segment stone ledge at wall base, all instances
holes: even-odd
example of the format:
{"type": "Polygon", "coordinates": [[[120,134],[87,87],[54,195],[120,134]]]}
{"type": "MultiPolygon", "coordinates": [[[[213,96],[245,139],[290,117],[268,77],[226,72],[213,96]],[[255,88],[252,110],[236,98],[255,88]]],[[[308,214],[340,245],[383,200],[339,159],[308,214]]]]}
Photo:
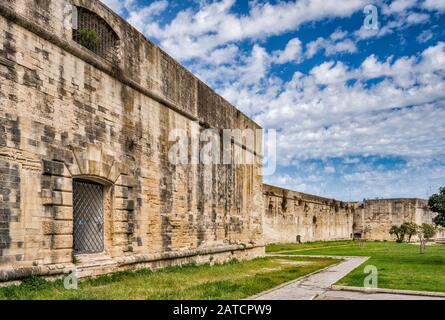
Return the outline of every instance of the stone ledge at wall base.
{"type": "MultiPolygon", "coordinates": [[[[317,242],[332,242],[332,243],[340,241],[353,241],[356,239],[348,238],[334,238],[332,239],[323,240],[309,241],[303,241],[299,242],[295,241],[291,242],[287,241],[277,242],[267,242],[266,245],[271,245],[290,244],[309,244],[317,242]]],[[[312,250],[315,248],[309,248],[312,250]]],[[[287,251],[289,250],[284,250],[287,251]]]]}
{"type": "Polygon", "coordinates": [[[445,238],[439,238],[435,240],[435,243],[438,244],[445,245],[445,238]]]}
{"type": "Polygon", "coordinates": [[[377,288],[367,288],[347,286],[333,285],[331,287],[332,290],[336,291],[359,292],[369,294],[376,294],[380,293],[389,294],[396,294],[412,296],[438,297],[445,298],[445,292],[418,291],[406,290],[393,289],[377,288]]]}
{"type": "Polygon", "coordinates": [[[172,266],[180,266],[189,264],[222,263],[227,262],[233,259],[243,260],[247,260],[265,256],[265,247],[262,245],[249,245],[232,245],[213,248],[205,248],[197,250],[190,250],[148,255],[131,255],[123,257],[113,258],[102,255],[92,255],[89,259],[87,255],[79,256],[79,262],[75,264],[74,263],[51,265],[17,268],[13,268],[0,270],[0,282],[2,286],[9,283],[13,285],[17,281],[33,275],[43,277],[49,280],[61,279],[67,270],[76,269],[78,278],[87,278],[110,274],[115,272],[133,270],[145,269],[156,270],[172,266]]]}

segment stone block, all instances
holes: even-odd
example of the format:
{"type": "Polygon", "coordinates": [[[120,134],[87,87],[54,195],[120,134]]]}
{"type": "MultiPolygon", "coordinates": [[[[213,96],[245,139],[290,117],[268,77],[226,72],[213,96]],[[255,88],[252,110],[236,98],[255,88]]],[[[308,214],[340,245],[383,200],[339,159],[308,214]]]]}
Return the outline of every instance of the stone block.
{"type": "Polygon", "coordinates": [[[61,191],[70,193],[73,191],[72,187],[72,183],[73,183],[71,178],[61,177],[56,176],[52,176],[51,179],[52,190],[57,191],[61,191]]]}
{"type": "Polygon", "coordinates": [[[121,198],[117,198],[116,200],[115,198],[115,209],[118,210],[122,210],[131,211],[135,209],[135,201],[133,200],[125,199],[121,198]]]}
{"type": "Polygon", "coordinates": [[[71,235],[73,232],[73,222],[71,221],[56,221],[52,220],[54,221],[46,221],[42,222],[43,232],[44,235],[71,235]]]}
{"type": "Polygon", "coordinates": [[[116,184],[118,186],[133,187],[137,184],[136,183],[135,177],[126,175],[119,175],[121,176],[117,179],[116,184]]]}
{"type": "Polygon", "coordinates": [[[71,207],[58,206],[54,206],[53,209],[53,216],[55,220],[73,220],[73,208],[71,207]]]}
{"type": "Polygon", "coordinates": [[[69,249],[73,248],[73,236],[71,235],[53,235],[52,238],[52,248],[55,249],[69,249]]]}
{"type": "Polygon", "coordinates": [[[64,163],[60,162],[45,160],[43,160],[43,168],[44,174],[49,175],[59,176],[63,176],[65,172],[65,168],[64,163]]]}
{"type": "Polygon", "coordinates": [[[113,226],[112,231],[113,229],[113,234],[128,234],[129,232],[129,224],[126,222],[113,222],[113,226]]]}

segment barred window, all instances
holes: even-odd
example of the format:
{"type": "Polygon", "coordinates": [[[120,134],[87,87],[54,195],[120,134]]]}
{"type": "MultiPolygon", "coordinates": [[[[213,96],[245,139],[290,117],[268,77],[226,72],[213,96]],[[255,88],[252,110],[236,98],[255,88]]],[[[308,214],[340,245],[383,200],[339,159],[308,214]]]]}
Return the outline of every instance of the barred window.
{"type": "Polygon", "coordinates": [[[118,36],[105,20],[93,12],[81,7],[76,7],[77,19],[76,27],[73,31],[73,40],[105,59],[111,62],[114,61],[116,54],[116,49],[118,42],[118,36]]]}

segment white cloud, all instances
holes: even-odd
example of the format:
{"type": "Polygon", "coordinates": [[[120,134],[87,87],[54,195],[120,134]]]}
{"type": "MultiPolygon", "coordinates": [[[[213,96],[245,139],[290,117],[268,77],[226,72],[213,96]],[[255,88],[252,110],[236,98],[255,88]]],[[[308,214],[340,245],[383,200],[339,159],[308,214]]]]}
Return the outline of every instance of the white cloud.
{"type": "Polygon", "coordinates": [[[267,128],[282,129],[279,144],[281,163],[288,163],[297,158],[321,158],[351,155],[396,155],[404,157],[431,157],[443,154],[445,149],[445,141],[441,137],[445,137],[445,44],[441,42],[423,51],[420,57],[404,57],[380,61],[374,56],[368,57],[359,68],[352,69],[341,62],[332,61],[323,63],[315,67],[306,75],[297,72],[289,82],[283,83],[263,74],[261,83],[257,83],[254,87],[239,81],[225,85],[220,92],[243,110],[251,114],[255,114],[254,119],[267,128]],[[364,85],[368,79],[384,79],[370,86],[364,85]],[[354,80],[356,84],[348,84],[348,80],[354,80]]]}
{"type": "Polygon", "coordinates": [[[302,58],[302,46],[301,42],[298,38],[294,38],[288,42],[285,49],[281,51],[276,51],[273,53],[274,57],[274,62],[278,64],[282,64],[290,62],[292,62],[296,63],[301,62],[302,58]]]}
{"type": "MultiPolygon", "coordinates": [[[[433,14],[425,10],[438,11],[445,9],[445,1],[424,0],[397,0],[385,5],[378,1],[386,19],[377,32],[361,29],[353,33],[338,29],[329,36],[304,44],[297,38],[292,39],[280,50],[268,52],[261,41],[273,36],[296,30],[303,24],[333,17],[346,17],[362,9],[370,1],[354,0],[350,1],[320,0],[278,1],[274,4],[255,1],[249,3],[249,12],[245,15],[234,12],[235,0],[201,1],[197,8],[181,10],[167,25],[153,19],[168,8],[168,1],[156,1],[147,6],[131,1],[103,0],[119,13],[125,12],[131,22],[149,37],[156,38],[164,49],[187,65],[197,75],[216,89],[222,95],[265,127],[280,129],[278,156],[281,166],[295,166],[291,172],[308,170],[305,175],[283,173],[271,178],[268,182],[318,194],[326,194],[326,176],[336,177],[339,186],[338,197],[345,194],[345,188],[359,182],[360,186],[351,192],[353,197],[413,195],[419,193],[415,185],[423,185],[435,179],[445,179],[444,166],[433,159],[445,159],[445,44],[441,42],[416,55],[398,58],[390,57],[382,60],[371,54],[356,68],[335,59],[336,53],[357,53],[357,42],[374,37],[382,37],[416,24],[424,23],[433,14]],[[312,57],[322,51],[330,60],[318,64],[305,74],[297,71],[288,82],[270,73],[273,64],[298,63],[305,57],[312,57]],[[371,155],[402,158],[407,161],[405,167],[392,170],[363,165],[362,158],[371,155]],[[299,169],[299,164],[306,159],[327,159],[336,157],[344,158],[344,164],[355,167],[353,172],[345,173],[336,165],[325,163],[323,167],[299,169]],[[248,46],[240,44],[249,39],[248,46]]],[[[433,39],[432,31],[425,30],[418,38],[419,43],[433,39]]]]}
{"type": "Polygon", "coordinates": [[[156,1],[147,6],[142,7],[133,5],[134,6],[128,7],[129,13],[128,22],[141,31],[144,32],[146,31],[146,28],[153,24],[153,19],[164,11],[168,6],[168,2],[165,0],[159,0],[161,1],[156,1]]]}
{"type": "Polygon", "coordinates": [[[330,62],[325,62],[320,65],[313,68],[310,72],[314,79],[316,84],[321,84],[326,85],[340,82],[344,82],[347,78],[347,69],[345,65],[341,62],[336,63],[333,61],[328,61],[330,62]]]}
{"type": "Polygon", "coordinates": [[[261,80],[267,76],[270,66],[272,62],[272,58],[264,48],[255,44],[249,54],[240,53],[237,47],[231,46],[216,50],[211,53],[208,58],[201,60],[191,66],[193,70],[199,78],[213,86],[223,85],[230,83],[241,83],[246,86],[258,84],[261,80]],[[231,58],[237,58],[236,63],[227,64],[231,58]]]}
{"type": "Polygon", "coordinates": [[[417,41],[420,43],[424,43],[430,40],[434,37],[434,33],[430,30],[425,30],[417,37],[417,41]]]}
{"type": "Polygon", "coordinates": [[[431,10],[444,11],[445,9],[445,2],[442,0],[426,0],[423,4],[423,5],[426,9],[431,10]]]}
{"type": "Polygon", "coordinates": [[[413,24],[417,24],[424,23],[429,20],[430,16],[428,14],[422,13],[412,13],[410,14],[409,14],[406,20],[409,25],[413,24]]]}
{"type": "Polygon", "coordinates": [[[228,64],[235,63],[240,55],[240,53],[239,48],[235,45],[228,45],[228,46],[220,48],[218,48],[213,51],[206,57],[204,57],[202,61],[216,66],[219,66],[223,64],[228,64]]]}
{"type": "Polygon", "coordinates": [[[407,28],[413,25],[425,23],[430,19],[430,14],[423,12],[418,12],[420,5],[418,0],[396,0],[388,4],[383,2],[379,4],[380,11],[383,15],[379,14],[379,27],[376,31],[372,29],[368,30],[363,26],[353,34],[357,41],[370,39],[371,38],[379,38],[407,28]]]}
{"type": "Polygon", "coordinates": [[[319,52],[324,51],[326,56],[330,56],[341,53],[353,53],[357,52],[357,48],[355,43],[350,39],[344,39],[348,36],[347,32],[338,30],[332,33],[328,39],[322,38],[321,37],[311,42],[306,45],[306,57],[311,58],[319,52]]]}
{"type": "Polygon", "coordinates": [[[118,13],[122,14],[124,9],[127,9],[134,8],[135,2],[136,4],[136,0],[100,0],[112,9],[118,13]]]}
{"type": "Polygon", "coordinates": [[[330,38],[335,41],[344,39],[349,34],[345,31],[340,30],[342,29],[338,29],[330,35],[330,38]]]}
{"type": "Polygon", "coordinates": [[[417,4],[417,0],[394,0],[396,1],[392,1],[389,5],[384,5],[382,10],[384,14],[398,14],[406,12],[409,9],[413,7],[417,4]]]}
{"type": "Polygon", "coordinates": [[[183,61],[204,57],[216,48],[248,39],[263,39],[269,36],[282,34],[291,30],[297,30],[299,26],[305,23],[332,17],[346,17],[363,8],[366,2],[365,0],[338,1],[334,0],[312,0],[281,2],[274,4],[269,3],[251,2],[250,11],[246,16],[231,12],[236,0],[223,0],[216,2],[205,2],[196,10],[187,9],[180,12],[171,22],[164,26],[152,22],[150,16],[133,13],[138,16],[138,27],[146,26],[142,30],[150,37],[154,37],[160,41],[162,47],[175,57],[183,61]]]}
{"type": "Polygon", "coordinates": [[[324,172],[328,174],[332,174],[337,172],[336,171],[335,167],[331,166],[327,166],[324,168],[324,172]]]}

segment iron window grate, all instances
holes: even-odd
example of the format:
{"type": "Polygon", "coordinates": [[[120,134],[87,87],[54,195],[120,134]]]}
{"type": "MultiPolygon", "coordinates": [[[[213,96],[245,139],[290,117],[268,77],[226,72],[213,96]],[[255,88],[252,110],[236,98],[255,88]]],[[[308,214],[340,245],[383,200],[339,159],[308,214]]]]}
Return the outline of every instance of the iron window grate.
{"type": "Polygon", "coordinates": [[[116,34],[106,21],[93,12],[81,7],[77,7],[77,29],[73,29],[73,40],[110,62],[114,62],[116,55],[116,49],[118,42],[118,38],[116,34]],[[97,41],[93,41],[94,38],[97,41]]]}
{"type": "Polygon", "coordinates": [[[74,224],[74,250],[76,254],[95,253],[99,253],[104,251],[104,232],[103,223],[104,219],[103,198],[103,186],[96,184],[78,181],[74,181],[73,186],[73,202],[74,224]]]}

